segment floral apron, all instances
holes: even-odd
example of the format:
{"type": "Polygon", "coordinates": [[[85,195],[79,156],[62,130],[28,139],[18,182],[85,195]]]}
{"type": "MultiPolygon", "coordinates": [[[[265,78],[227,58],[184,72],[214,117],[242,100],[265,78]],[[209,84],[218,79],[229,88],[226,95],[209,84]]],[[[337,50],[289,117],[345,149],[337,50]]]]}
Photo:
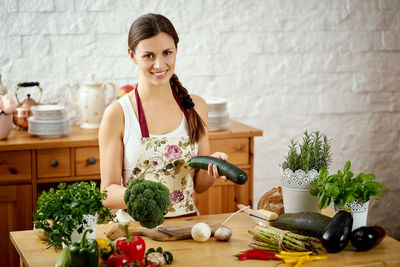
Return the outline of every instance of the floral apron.
{"type": "MultiPolygon", "coordinates": [[[[191,216],[197,214],[197,209],[195,205],[193,196],[194,188],[193,178],[194,174],[194,170],[188,170],[187,161],[198,154],[198,144],[191,145],[189,141],[189,136],[178,135],[162,137],[149,137],[149,133],[145,116],[136,86],[135,91],[135,95],[138,113],[138,117],[142,135],[140,151],[136,165],[128,179],[123,182],[126,187],[131,179],[142,178],[161,183],[168,187],[170,194],[170,204],[165,217],[172,217],[191,216]]],[[[187,111],[182,107],[180,102],[175,93],[174,94],[175,99],[187,118],[187,111]]]]}

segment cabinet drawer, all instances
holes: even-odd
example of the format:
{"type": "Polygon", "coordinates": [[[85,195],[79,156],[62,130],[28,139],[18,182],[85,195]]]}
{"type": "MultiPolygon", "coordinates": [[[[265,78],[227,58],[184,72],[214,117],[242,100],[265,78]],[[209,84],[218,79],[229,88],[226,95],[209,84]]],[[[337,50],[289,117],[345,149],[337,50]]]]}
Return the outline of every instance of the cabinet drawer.
{"type": "Polygon", "coordinates": [[[44,178],[61,177],[66,177],[71,176],[70,148],[63,149],[53,149],[37,150],[37,165],[38,179],[44,178]]]}
{"type": "Polygon", "coordinates": [[[0,184],[7,184],[14,183],[12,184],[21,183],[31,183],[31,151],[8,151],[6,152],[0,152],[0,184]]]}
{"type": "Polygon", "coordinates": [[[85,175],[99,175],[100,171],[99,154],[99,148],[97,147],[82,147],[80,148],[76,148],[75,151],[75,170],[76,176],[85,175]]]}
{"type": "Polygon", "coordinates": [[[226,153],[229,156],[228,161],[236,165],[245,164],[249,164],[249,138],[234,138],[232,139],[214,139],[210,140],[210,152],[213,153],[217,151],[226,153]]]}

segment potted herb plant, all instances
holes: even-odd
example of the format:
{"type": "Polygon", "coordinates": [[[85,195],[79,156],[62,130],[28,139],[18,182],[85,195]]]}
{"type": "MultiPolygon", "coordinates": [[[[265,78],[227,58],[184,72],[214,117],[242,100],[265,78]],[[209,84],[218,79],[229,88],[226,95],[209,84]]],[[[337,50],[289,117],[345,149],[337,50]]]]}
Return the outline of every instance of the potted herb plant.
{"type": "Polygon", "coordinates": [[[68,186],[64,183],[60,183],[57,190],[51,189],[47,192],[43,192],[38,199],[37,204],[36,211],[33,215],[34,219],[34,227],[37,229],[42,229],[44,233],[44,239],[49,245],[49,247],[53,246],[57,250],[62,248],[63,244],[68,245],[78,240],[80,236],[86,228],[93,228],[93,237],[95,237],[96,224],[111,220],[114,218],[109,208],[103,206],[102,201],[108,196],[105,190],[100,191],[95,182],[89,182],[77,182],[68,186]]]}
{"type": "Polygon", "coordinates": [[[293,213],[306,211],[319,212],[317,198],[311,195],[309,191],[312,185],[314,179],[318,177],[321,168],[325,168],[327,169],[331,162],[330,143],[326,135],[324,135],[317,131],[309,133],[305,130],[303,138],[301,143],[297,143],[292,138],[288,153],[282,165],[281,173],[282,179],[281,177],[284,208],[286,213],[293,213]]]}
{"type": "Polygon", "coordinates": [[[350,171],[351,163],[349,160],[345,165],[343,171],[339,170],[330,176],[326,168],[321,168],[319,177],[313,181],[312,187],[310,191],[311,194],[318,197],[318,205],[320,209],[328,207],[333,201],[335,210],[345,209],[350,207],[353,214],[353,229],[366,225],[369,202],[370,198],[377,199],[383,194],[378,190],[385,189],[387,187],[375,180],[375,175],[371,173],[366,174],[361,173],[355,177],[353,173],[350,171]]]}

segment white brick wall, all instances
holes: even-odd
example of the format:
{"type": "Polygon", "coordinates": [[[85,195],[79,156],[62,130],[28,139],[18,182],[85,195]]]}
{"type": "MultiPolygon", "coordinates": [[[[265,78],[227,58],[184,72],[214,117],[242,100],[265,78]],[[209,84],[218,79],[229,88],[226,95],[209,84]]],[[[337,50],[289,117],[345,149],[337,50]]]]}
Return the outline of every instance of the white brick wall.
{"type": "MultiPolygon", "coordinates": [[[[44,89],[43,103],[57,102],[68,105],[65,83],[83,82],[89,73],[94,73],[99,81],[111,81],[120,86],[137,81],[138,71],[127,56],[127,35],[130,25],[136,17],[148,12],[162,13],[171,19],[181,37],[176,71],[185,86],[194,93],[203,96],[220,96],[228,99],[231,117],[264,130],[264,136],[255,138],[255,172],[254,205],[269,188],[280,185],[279,164],[282,163],[290,138],[301,138],[304,130],[321,130],[331,138],[334,157],[331,172],[341,168],[347,160],[352,160],[354,172],[372,172],[390,188],[382,199],[371,203],[369,221],[384,226],[390,235],[400,238],[398,207],[399,203],[400,142],[400,0],[218,0],[137,1],[125,0],[0,0],[0,70],[5,85],[13,94],[17,83],[25,81],[39,81],[44,89]]],[[[74,111],[69,109],[72,120],[78,121],[74,111]]]]}

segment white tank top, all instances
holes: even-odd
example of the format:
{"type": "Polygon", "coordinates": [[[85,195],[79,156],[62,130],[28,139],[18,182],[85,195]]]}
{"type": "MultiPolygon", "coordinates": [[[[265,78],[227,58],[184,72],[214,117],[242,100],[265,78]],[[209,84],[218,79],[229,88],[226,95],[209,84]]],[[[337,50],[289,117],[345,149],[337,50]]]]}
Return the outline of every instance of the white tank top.
{"type": "MultiPolygon", "coordinates": [[[[140,142],[142,137],[141,132],[140,125],[133,108],[128,93],[121,98],[117,101],[121,106],[123,110],[124,116],[124,123],[125,121],[124,130],[123,142],[124,146],[124,160],[122,176],[124,180],[131,174],[137,163],[140,150],[140,142]]],[[[178,135],[189,135],[187,120],[182,112],[182,120],[178,128],[171,132],[164,135],[156,135],[150,134],[150,137],[168,137],[178,135]]]]}

